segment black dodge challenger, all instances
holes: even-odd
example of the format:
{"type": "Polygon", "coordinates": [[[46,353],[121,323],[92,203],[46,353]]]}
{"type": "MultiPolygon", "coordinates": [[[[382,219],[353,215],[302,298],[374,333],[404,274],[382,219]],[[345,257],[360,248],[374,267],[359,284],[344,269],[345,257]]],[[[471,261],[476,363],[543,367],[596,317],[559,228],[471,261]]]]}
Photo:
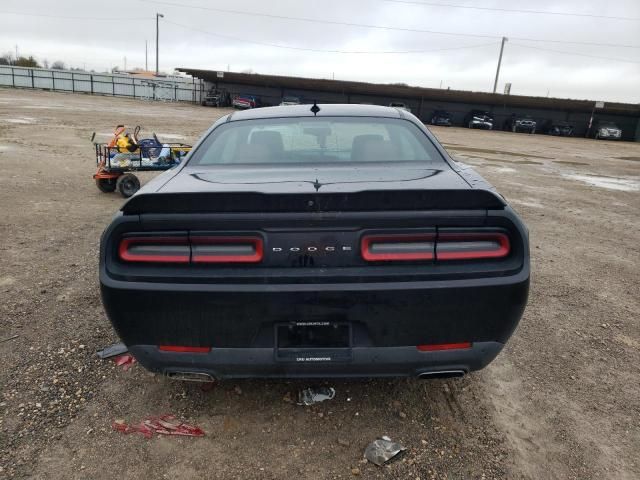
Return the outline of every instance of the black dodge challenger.
{"type": "Polygon", "coordinates": [[[403,109],[365,105],[301,105],[257,109],[229,114],[215,123],[181,165],[157,177],[126,202],[102,236],[100,256],[100,281],[104,306],[118,334],[142,366],[178,379],[205,380],[240,377],[344,377],[399,376],[434,377],[457,376],[485,367],[500,352],[519,322],[527,301],[530,271],[527,229],[502,196],[472,169],[454,161],[417,118],[403,109]]]}

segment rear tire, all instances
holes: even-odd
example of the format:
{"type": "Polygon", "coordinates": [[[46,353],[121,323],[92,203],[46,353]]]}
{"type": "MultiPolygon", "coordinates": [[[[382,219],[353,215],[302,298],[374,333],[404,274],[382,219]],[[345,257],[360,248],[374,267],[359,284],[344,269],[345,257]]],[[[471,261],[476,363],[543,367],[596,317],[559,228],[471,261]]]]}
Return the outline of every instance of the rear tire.
{"type": "Polygon", "coordinates": [[[116,189],[116,185],[117,181],[113,178],[96,178],[95,180],[97,188],[104,193],[113,193],[116,189]]]}
{"type": "Polygon", "coordinates": [[[116,183],[116,188],[124,198],[128,198],[137,192],[140,188],[140,181],[134,174],[128,173],[119,177],[116,183]]]}

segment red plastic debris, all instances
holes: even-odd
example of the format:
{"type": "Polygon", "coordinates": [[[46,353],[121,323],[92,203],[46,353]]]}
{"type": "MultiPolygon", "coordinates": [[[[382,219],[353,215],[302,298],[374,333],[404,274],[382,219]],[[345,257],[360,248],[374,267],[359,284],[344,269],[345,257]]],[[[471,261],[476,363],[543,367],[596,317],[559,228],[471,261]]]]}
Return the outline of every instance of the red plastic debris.
{"type": "Polygon", "coordinates": [[[130,368],[136,363],[136,359],[130,353],[126,353],[113,357],[112,359],[117,366],[122,366],[124,371],[126,371],[130,368]]]}
{"type": "Polygon", "coordinates": [[[125,434],[136,433],[140,433],[146,438],[151,438],[154,434],[170,435],[193,436],[200,437],[205,435],[204,431],[198,427],[187,424],[182,422],[172,415],[163,415],[158,417],[148,417],[138,424],[127,425],[123,420],[117,420],[111,425],[115,430],[125,434]]]}

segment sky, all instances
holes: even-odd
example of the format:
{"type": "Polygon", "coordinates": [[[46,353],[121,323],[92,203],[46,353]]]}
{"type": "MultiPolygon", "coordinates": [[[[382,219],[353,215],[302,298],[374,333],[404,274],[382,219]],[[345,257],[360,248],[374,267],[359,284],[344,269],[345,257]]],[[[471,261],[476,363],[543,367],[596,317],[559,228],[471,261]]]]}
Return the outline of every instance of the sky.
{"type": "Polygon", "coordinates": [[[415,86],[492,92],[502,36],[507,37],[498,87],[500,93],[508,81],[514,94],[640,103],[640,0],[535,0],[301,0],[128,0],[122,3],[91,0],[0,0],[0,54],[27,55],[51,62],[61,60],[68,66],[104,71],[115,67],[132,69],[145,66],[145,40],[148,44],[148,66],[155,69],[156,12],[164,14],[160,21],[160,70],[167,72],[183,67],[386,83],[404,83],[415,86]],[[503,10],[534,10],[539,13],[507,11],[503,10]]]}

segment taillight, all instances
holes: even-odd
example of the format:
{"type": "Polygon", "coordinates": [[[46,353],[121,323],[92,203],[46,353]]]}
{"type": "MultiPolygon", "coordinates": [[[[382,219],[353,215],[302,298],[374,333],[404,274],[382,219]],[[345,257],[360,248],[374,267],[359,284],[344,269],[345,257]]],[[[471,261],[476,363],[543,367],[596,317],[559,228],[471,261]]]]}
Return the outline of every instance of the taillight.
{"type": "Polygon", "coordinates": [[[364,260],[373,262],[378,261],[408,261],[431,260],[439,261],[460,260],[493,259],[506,257],[510,252],[510,243],[509,238],[505,233],[486,231],[472,232],[448,231],[444,230],[437,233],[411,234],[375,234],[363,236],[361,242],[361,255],[364,260]]]}
{"type": "Polygon", "coordinates": [[[195,263],[256,263],[262,261],[263,255],[263,240],[259,237],[240,236],[236,237],[213,236],[213,237],[191,237],[192,261],[195,263]]]}
{"type": "Polygon", "coordinates": [[[434,258],[435,238],[435,234],[395,234],[391,235],[368,235],[363,237],[361,241],[361,253],[364,260],[371,261],[401,261],[430,260],[434,258]]]}
{"type": "Polygon", "coordinates": [[[468,349],[472,347],[472,342],[457,342],[459,343],[435,344],[424,344],[416,346],[417,350],[425,352],[432,351],[454,350],[459,349],[468,349]]]}
{"type": "Polygon", "coordinates": [[[158,348],[160,351],[180,353],[208,353],[211,351],[211,347],[193,347],[187,346],[165,345],[159,345],[158,348]]]}
{"type": "Polygon", "coordinates": [[[499,258],[506,257],[510,251],[510,243],[507,234],[496,232],[469,232],[443,233],[439,232],[437,239],[435,251],[437,261],[444,260],[454,260],[477,259],[499,258]]]}
{"type": "Polygon", "coordinates": [[[187,237],[126,237],[121,240],[118,251],[120,259],[129,262],[149,262],[172,263],[189,263],[191,252],[187,237]]]}
{"type": "Polygon", "coordinates": [[[263,260],[263,241],[261,237],[255,236],[196,236],[190,237],[185,236],[137,236],[125,237],[121,239],[118,250],[119,259],[126,262],[171,263],[257,263],[263,260]]]}

